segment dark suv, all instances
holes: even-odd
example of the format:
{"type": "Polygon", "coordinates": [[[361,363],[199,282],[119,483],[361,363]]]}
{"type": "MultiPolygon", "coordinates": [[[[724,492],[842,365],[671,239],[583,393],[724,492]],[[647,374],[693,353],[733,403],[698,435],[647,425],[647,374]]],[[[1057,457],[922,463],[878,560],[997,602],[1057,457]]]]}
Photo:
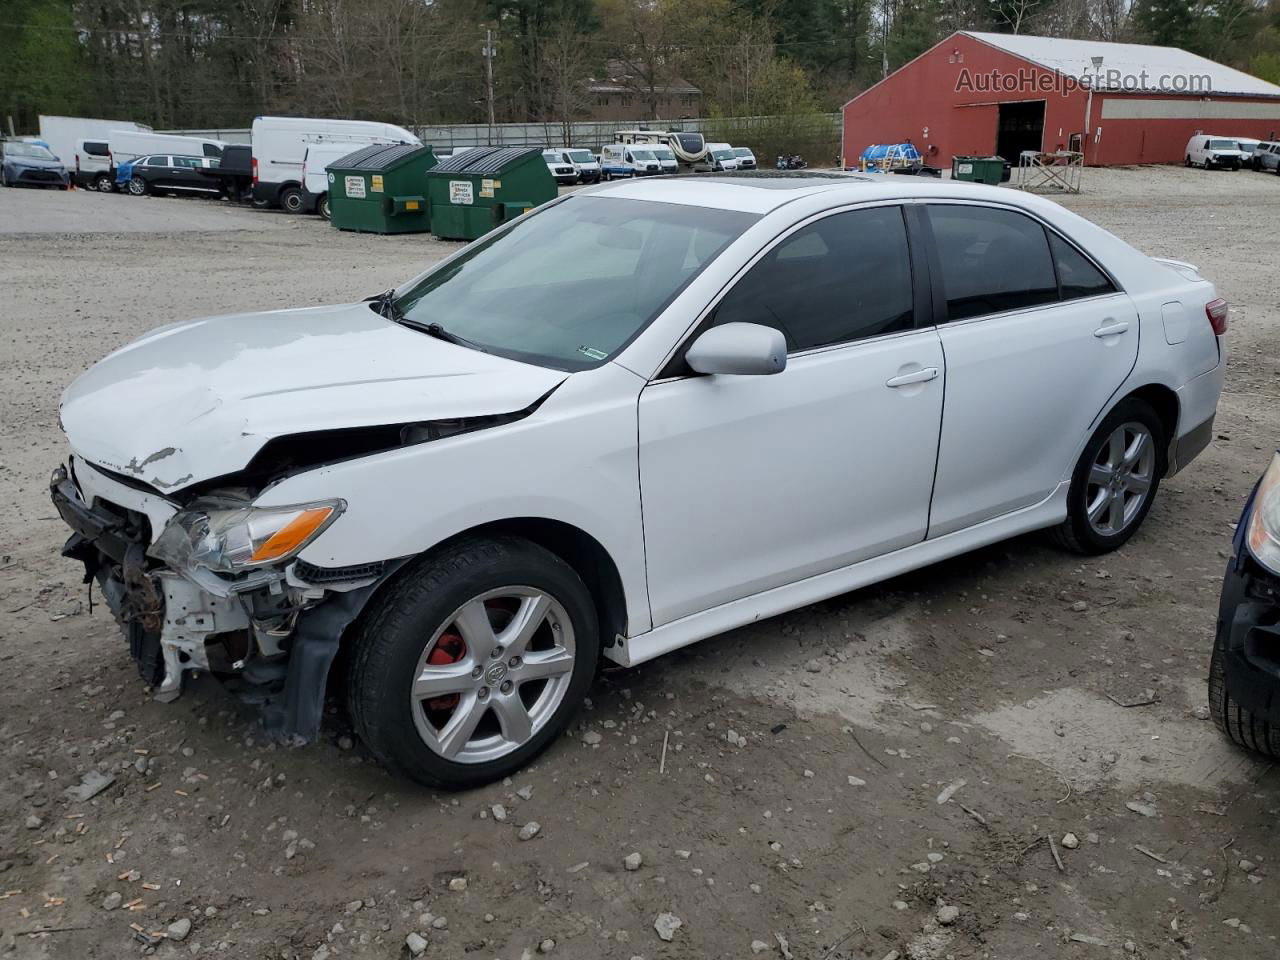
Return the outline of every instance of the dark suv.
{"type": "Polygon", "coordinates": [[[142,196],[151,193],[193,193],[217,196],[221,194],[220,185],[200,172],[219,163],[218,158],[174,155],[151,155],[133,161],[128,172],[126,188],[131,195],[142,196]]]}

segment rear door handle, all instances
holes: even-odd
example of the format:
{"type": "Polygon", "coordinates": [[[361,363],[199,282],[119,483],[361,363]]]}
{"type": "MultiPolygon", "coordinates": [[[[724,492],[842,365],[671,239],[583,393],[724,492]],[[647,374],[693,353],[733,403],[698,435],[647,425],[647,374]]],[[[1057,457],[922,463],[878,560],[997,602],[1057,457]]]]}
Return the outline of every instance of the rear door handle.
{"type": "Polygon", "coordinates": [[[938,369],[934,367],[925,367],[916,371],[896,376],[886,381],[886,386],[894,388],[931,381],[938,376],[938,369]]]}
{"type": "Polygon", "coordinates": [[[1093,336],[1100,338],[1122,334],[1128,330],[1130,324],[1126,321],[1109,321],[1094,331],[1093,336]]]}

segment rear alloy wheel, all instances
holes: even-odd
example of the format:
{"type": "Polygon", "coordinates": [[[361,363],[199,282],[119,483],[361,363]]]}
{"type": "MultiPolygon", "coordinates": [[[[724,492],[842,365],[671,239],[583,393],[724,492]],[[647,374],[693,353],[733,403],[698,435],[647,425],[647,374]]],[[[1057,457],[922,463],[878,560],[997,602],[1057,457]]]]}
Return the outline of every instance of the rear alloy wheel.
{"type": "Polygon", "coordinates": [[[143,196],[147,194],[148,188],[146,181],[139,177],[135,176],[130,179],[128,183],[128,192],[133,196],[143,196]]]}
{"type": "Polygon", "coordinates": [[[112,192],[114,186],[112,177],[108,174],[103,173],[97,176],[93,181],[93,189],[101,193],[108,193],[112,192]]]}
{"type": "Polygon", "coordinates": [[[281,192],[279,201],[282,208],[285,212],[292,214],[298,214],[302,212],[304,204],[304,199],[301,191],[298,188],[290,187],[281,192]]]}
{"type": "Polygon", "coordinates": [[[475,787],[513,773],[544,749],[566,726],[590,687],[600,651],[593,599],[576,573],[556,555],[530,542],[512,538],[464,541],[413,566],[374,599],[356,635],[349,687],[351,714],[363,741],[385,764],[423,784],[453,789],[475,787]]]}
{"type": "Polygon", "coordinates": [[[1121,402],[1105,419],[1091,438],[1076,466],[1067,498],[1068,517],[1056,531],[1060,542],[1073,551],[1086,554],[1098,554],[1116,549],[1129,539],[1142,523],[1155,497],[1165,466],[1165,441],[1162,424],[1150,405],[1136,397],[1121,402]]]}
{"type": "Polygon", "coordinates": [[[317,200],[317,211],[319,215],[323,220],[327,221],[331,220],[330,202],[327,192],[317,200]]]}

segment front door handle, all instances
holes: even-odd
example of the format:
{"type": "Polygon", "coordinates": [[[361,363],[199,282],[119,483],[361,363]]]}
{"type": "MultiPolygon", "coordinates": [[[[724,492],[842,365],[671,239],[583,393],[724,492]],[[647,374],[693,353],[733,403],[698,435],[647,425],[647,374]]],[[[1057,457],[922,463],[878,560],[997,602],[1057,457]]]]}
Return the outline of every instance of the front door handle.
{"type": "Polygon", "coordinates": [[[1094,331],[1093,336],[1100,338],[1110,336],[1114,336],[1122,334],[1128,330],[1130,324],[1126,321],[1108,321],[1094,331]]]}
{"type": "Polygon", "coordinates": [[[919,370],[909,373],[898,375],[885,382],[887,387],[894,388],[931,381],[937,377],[939,370],[935,367],[925,367],[919,370]]]}

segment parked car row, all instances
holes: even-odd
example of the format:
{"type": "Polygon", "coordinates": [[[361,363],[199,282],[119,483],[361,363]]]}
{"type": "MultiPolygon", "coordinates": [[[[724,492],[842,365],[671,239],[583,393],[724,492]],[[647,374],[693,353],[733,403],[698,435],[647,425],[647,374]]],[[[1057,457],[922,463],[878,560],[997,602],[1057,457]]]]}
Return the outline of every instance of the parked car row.
{"type": "Polygon", "coordinates": [[[1252,138],[1197,134],[1188,141],[1183,165],[1188,167],[1197,166],[1207,170],[1216,168],[1234,170],[1248,167],[1256,171],[1265,171],[1280,174],[1280,141],[1262,141],[1252,138]]]}

